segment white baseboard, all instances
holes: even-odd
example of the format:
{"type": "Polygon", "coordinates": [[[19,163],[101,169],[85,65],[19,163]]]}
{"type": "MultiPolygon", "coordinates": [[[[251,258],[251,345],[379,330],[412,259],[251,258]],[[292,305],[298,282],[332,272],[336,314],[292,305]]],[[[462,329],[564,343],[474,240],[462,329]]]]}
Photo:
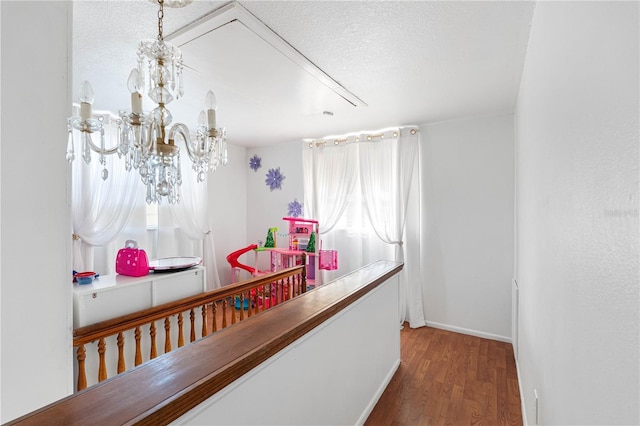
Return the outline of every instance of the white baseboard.
{"type": "Polygon", "coordinates": [[[511,337],[497,335],[493,334],[465,328],[454,326],[449,325],[435,322],[427,321],[426,325],[430,327],[466,334],[482,338],[510,343],[512,343],[511,337]]]}
{"type": "Polygon", "coordinates": [[[524,396],[523,392],[521,374],[520,375],[519,365],[517,359],[515,359],[516,369],[518,381],[521,404],[521,407],[523,426],[528,426],[527,416],[526,414],[524,396]]]}
{"type": "Polygon", "coordinates": [[[394,364],[377,391],[374,395],[369,403],[356,423],[356,425],[363,425],[375,407],[388,385],[392,379],[399,366],[401,362],[399,358],[394,364]]]}

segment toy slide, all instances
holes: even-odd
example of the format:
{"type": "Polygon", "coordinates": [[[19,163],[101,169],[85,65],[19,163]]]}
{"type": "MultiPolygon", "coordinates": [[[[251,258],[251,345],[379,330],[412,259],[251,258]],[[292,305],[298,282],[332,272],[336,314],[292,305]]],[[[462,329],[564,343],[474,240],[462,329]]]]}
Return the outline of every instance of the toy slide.
{"type": "Polygon", "coordinates": [[[254,267],[240,263],[237,259],[243,254],[251,251],[257,249],[257,245],[255,243],[244,248],[235,251],[229,254],[226,258],[231,267],[232,271],[232,282],[236,282],[238,279],[238,273],[240,268],[248,272],[253,276],[257,276],[265,273],[265,272],[257,270],[254,267]]]}
{"type": "MultiPolygon", "coordinates": [[[[255,243],[244,248],[235,251],[229,254],[226,258],[232,269],[232,282],[236,282],[238,279],[237,273],[239,268],[249,272],[253,277],[265,273],[262,271],[258,271],[253,267],[241,263],[237,260],[241,255],[250,251],[257,249],[257,245],[255,243]]],[[[235,309],[240,309],[240,298],[236,296],[235,305],[235,309]]],[[[245,299],[243,309],[248,310],[249,299],[245,299]]],[[[251,294],[252,298],[255,297],[255,289],[251,289],[251,294]]],[[[269,307],[269,299],[266,300],[267,307],[269,307]]],[[[257,301],[261,304],[261,300],[257,301]]]]}

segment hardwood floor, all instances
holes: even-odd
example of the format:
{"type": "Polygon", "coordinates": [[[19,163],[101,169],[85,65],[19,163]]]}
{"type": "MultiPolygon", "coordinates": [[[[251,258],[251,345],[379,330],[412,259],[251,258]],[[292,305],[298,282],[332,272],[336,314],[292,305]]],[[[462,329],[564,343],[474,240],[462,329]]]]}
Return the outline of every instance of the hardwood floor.
{"type": "Polygon", "coordinates": [[[514,357],[511,344],[476,337],[428,327],[410,329],[406,323],[401,333],[401,364],[385,391],[366,422],[365,426],[392,425],[424,426],[431,425],[522,425],[522,420],[519,389],[514,357]]]}

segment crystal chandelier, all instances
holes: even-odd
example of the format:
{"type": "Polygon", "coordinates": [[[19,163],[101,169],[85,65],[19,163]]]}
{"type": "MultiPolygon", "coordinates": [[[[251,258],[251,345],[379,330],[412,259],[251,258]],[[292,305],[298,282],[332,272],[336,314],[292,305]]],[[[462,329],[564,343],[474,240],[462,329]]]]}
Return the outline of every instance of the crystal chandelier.
{"type": "Polygon", "coordinates": [[[93,90],[87,81],[82,83],[79,94],[80,108],[79,115],[68,118],[68,129],[67,160],[74,161],[74,129],[80,133],[81,156],[87,164],[91,161],[92,151],[97,153],[102,167],[102,179],[107,179],[106,156],[116,154],[125,161],[126,170],[137,169],[146,188],[146,203],[160,203],[165,196],[171,204],[180,203],[179,188],[182,182],[180,167],[180,149],[175,143],[179,138],[183,141],[198,182],[203,182],[208,172],[215,169],[219,164],[226,165],[228,161],[225,128],[216,128],[216,115],[217,101],[212,90],[205,95],[205,110],[200,112],[194,139],[185,123],[175,123],[169,128],[173,117],[165,105],[184,95],[182,54],[178,48],[164,42],[163,35],[164,6],[182,7],[192,0],[158,0],[158,39],[142,41],[139,45],[137,67],[132,70],[127,81],[127,87],[131,94],[131,109],[119,110],[119,115],[114,121],[118,127],[117,140],[107,148],[105,140],[104,117],[100,116],[96,118],[92,115],[93,90]],[[157,105],[151,112],[142,112],[142,93],[148,80],[148,97],[157,105]],[[92,139],[94,134],[99,134],[100,141],[98,146],[92,139]]]}

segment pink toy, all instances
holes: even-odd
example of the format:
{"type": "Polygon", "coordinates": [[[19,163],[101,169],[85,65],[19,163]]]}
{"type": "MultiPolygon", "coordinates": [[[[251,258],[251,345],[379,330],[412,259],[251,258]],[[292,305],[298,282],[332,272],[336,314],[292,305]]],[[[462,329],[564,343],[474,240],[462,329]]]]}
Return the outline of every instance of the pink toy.
{"type": "Polygon", "coordinates": [[[136,240],[127,240],[125,244],[125,248],[120,249],[117,254],[116,261],[116,273],[123,275],[136,277],[145,276],[149,274],[149,268],[148,259],[145,251],[138,248],[136,240]]]}
{"type": "Polygon", "coordinates": [[[337,251],[335,250],[319,250],[319,269],[328,270],[334,270],[338,268],[337,251]]]}
{"type": "Polygon", "coordinates": [[[257,271],[256,268],[243,264],[238,261],[238,258],[243,254],[256,249],[257,245],[255,243],[244,248],[235,251],[229,254],[226,258],[232,269],[232,283],[238,281],[238,274],[240,269],[244,270],[248,272],[253,276],[257,276],[263,274],[263,271],[257,271]]]}

